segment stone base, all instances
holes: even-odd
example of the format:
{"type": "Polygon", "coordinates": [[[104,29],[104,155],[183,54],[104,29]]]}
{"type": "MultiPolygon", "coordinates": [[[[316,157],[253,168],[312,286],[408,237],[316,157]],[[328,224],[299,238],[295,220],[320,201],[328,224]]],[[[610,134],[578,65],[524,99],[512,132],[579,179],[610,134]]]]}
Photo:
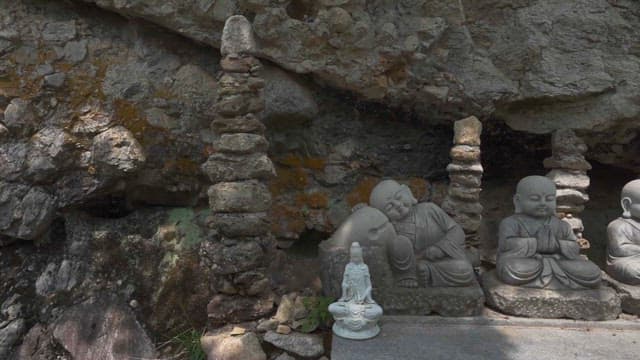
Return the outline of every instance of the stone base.
{"type": "Polygon", "coordinates": [[[482,275],[482,284],[488,305],[505,314],[528,317],[549,318],[566,318],[588,320],[612,320],[617,318],[621,311],[620,299],[614,290],[604,285],[597,289],[581,290],[557,290],[539,289],[513,286],[502,283],[497,278],[494,269],[482,275]]]}
{"type": "Polygon", "coordinates": [[[353,331],[346,327],[345,327],[343,323],[339,321],[335,321],[332,327],[332,330],[334,334],[343,338],[353,340],[363,340],[370,339],[376,336],[380,333],[380,327],[375,323],[373,323],[369,326],[358,331],[353,331]]]}
{"type": "Polygon", "coordinates": [[[623,312],[636,315],[640,315],[640,286],[629,285],[620,282],[614,279],[607,274],[603,276],[603,280],[610,286],[616,290],[621,300],[621,306],[623,312]]]}
{"type": "Polygon", "coordinates": [[[475,280],[473,286],[463,287],[441,287],[419,288],[404,288],[400,287],[386,288],[378,288],[373,290],[373,298],[383,309],[386,315],[428,315],[434,313],[444,316],[457,317],[478,315],[482,310],[484,303],[484,296],[481,288],[475,280]]]}

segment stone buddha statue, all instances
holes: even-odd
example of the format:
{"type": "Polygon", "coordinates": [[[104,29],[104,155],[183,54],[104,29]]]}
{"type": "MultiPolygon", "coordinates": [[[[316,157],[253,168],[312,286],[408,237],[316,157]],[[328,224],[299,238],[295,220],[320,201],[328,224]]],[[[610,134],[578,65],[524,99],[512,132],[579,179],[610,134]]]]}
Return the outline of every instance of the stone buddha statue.
{"type": "Polygon", "coordinates": [[[615,279],[621,282],[632,285],[640,285],[640,180],[633,180],[624,186],[621,193],[621,205],[623,209],[622,217],[612,221],[608,226],[607,231],[608,236],[607,249],[608,254],[607,259],[607,272],[615,279]]]}
{"type": "Polygon", "coordinates": [[[363,261],[363,252],[358,242],[352,242],[350,249],[350,261],[346,266],[344,272],[342,286],[342,296],[334,303],[330,304],[329,309],[335,320],[333,327],[333,332],[340,337],[351,339],[366,339],[374,337],[379,333],[380,329],[377,323],[383,312],[381,307],[371,298],[372,286],[368,267],[363,261]]]}
{"type": "Polygon", "coordinates": [[[432,203],[427,202],[419,203],[406,185],[401,185],[393,180],[385,180],[376,185],[370,196],[370,205],[384,213],[394,226],[397,236],[394,241],[389,241],[387,245],[387,252],[397,285],[403,287],[441,287],[468,286],[476,279],[472,266],[467,258],[464,246],[465,235],[461,227],[439,207],[432,203]]]}
{"type": "Polygon", "coordinates": [[[555,216],[556,202],[556,186],[549,178],[541,176],[527,176],[518,183],[514,198],[515,214],[502,220],[499,229],[499,243],[496,268],[498,279],[505,284],[536,288],[559,289],[578,289],[599,287],[601,279],[601,271],[595,264],[581,257],[579,253],[580,248],[570,225],[555,216]]]}

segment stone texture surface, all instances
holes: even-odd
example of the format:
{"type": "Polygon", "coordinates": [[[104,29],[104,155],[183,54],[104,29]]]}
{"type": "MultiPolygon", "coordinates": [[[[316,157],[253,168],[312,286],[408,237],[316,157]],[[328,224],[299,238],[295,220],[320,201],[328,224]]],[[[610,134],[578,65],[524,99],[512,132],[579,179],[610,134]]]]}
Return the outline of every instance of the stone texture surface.
{"type": "Polygon", "coordinates": [[[88,304],[82,304],[68,309],[55,324],[53,331],[54,338],[76,359],[102,359],[109,360],[139,358],[150,358],[155,356],[154,346],[144,330],[136,320],[128,307],[103,302],[88,304]]]}
{"type": "Polygon", "coordinates": [[[262,349],[259,339],[254,333],[250,332],[238,335],[232,335],[229,328],[223,328],[214,332],[205,334],[200,341],[208,360],[266,360],[267,356],[262,349]]]}
{"type": "Polygon", "coordinates": [[[405,288],[388,288],[374,289],[373,296],[379,304],[383,307],[385,314],[396,315],[425,315],[437,314],[450,317],[472,316],[477,315],[482,311],[485,300],[481,287],[476,283],[472,286],[466,287],[434,288],[417,288],[413,289],[405,288]]]}
{"type": "Polygon", "coordinates": [[[562,360],[574,358],[587,358],[596,360],[621,359],[634,359],[640,347],[636,339],[639,334],[637,322],[633,320],[624,320],[600,322],[591,322],[570,320],[526,319],[494,314],[481,317],[464,318],[414,317],[383,317],[384,324],[380,336],[368,341],[350,341],[333,336],[331,360],[369,360],[374,353],[377,360],[413,359],[429,358],[461,360],[486,359],[524,360],[538,358],[553,360],[562,360]]]}
{"type": "Polygon", "coordinates": [[[285,335],[272,331],[268,331],[264,336],[264,341],[288,352],[305,358],[321,356],[324,352],[323,340],[321,336],[313,334],[305,334],[294,332],[285,335]]]}
{"type": "Polygon", "coordinates": [[[241,182],[228,182],[218,183],[210,187],[208,191],[210,205],[212,210],[216,212],[261,212],[269,210],[271,203],[271,196],[267,187],[262,183],[252,180],[241,182]]]}
{"type": "Polygon", "coordinates": [[[52,196],[43,189],[38,187],[30,187],[13,183],[0,182],[0,231],[5,235],[21,239],[30,240],[36,239],[46,232],[55,215],[56,207],[56,198],[52,196]]]}
{"type": "Polygon", "coordinates": [[[498,281],[494,270],[483,274],[481,281],[488,305],[503,313],[518,316],[548,318],[568,318],[580,320],[612,320],[617,318],[621,311],[621,305],[620,298],[612,288],[603,285],[599,289],[581,290],[549,290],[510,286],[498,281]]]}
{"type": "Polygon", "coordinates": [[[636,315],[640,315],[640,286],[635,286],[622,283],[618,281],[607,275],[603,275],[603,281],[610,286],[615,289],[619,296],[621,300],[621,306],[623,312],[636,315]]]}
{"type": "Polygon", "coordinates": [[[267,179],[275,176],[275,169],[271,160],[264,154],[255,154],[248,156],[238,156],[223,154],[213,154],[201,167],[203,172],[208,176],[210,181],[214,182],[227,182],[240,180],[257,179],[267,179]]]}

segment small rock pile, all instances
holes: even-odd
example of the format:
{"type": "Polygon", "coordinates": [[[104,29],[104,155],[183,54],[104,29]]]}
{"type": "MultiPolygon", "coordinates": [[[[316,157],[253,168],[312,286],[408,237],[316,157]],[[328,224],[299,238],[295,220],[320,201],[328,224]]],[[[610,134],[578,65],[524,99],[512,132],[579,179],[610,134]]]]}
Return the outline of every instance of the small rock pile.
{"type": "Polygon", "coordinates": [[[590,184],[590,179],[586,172],[592,168],[584,156],[587,150],[586,144],[570,129],[559,129],[554,132],[551,140],[552,156],[544,160],[544,167],[551,170],[547,175],[557,185],[557,212],[561,218],[570,223],[583,248],[588,246],[586,241],[582,240],[583,225],[581,219],[575,216],[583,211],[589,198],[586,191],[590,184]]]}
{"type": "Polygon", "coordinates": [[[266,261],[266,252],[273,243],[267,213],[271,205],[271,195],[265,181],[275,175],[274,166],[266,154],[268,143],[264,136],[265,126],[255,115],[264,109],[263,80],[258,73],[261,68],[260,61],[251,55],[256,50],[250,23],[243,16],[232,16],[227,21],[223,32],[221,50],[222,58],[221,63],[222,71],[218,81],[218,94],[212,128],[217,138],[214,143],[214,152],[201,167],[213,184],[208,190],[209,204],[213,214],[208,218],[208,227],[214,230],[214,241],[207,242],[201,249],[203,257],[210,260],[209,266],[222,280],[215,286],[218,293],[208,305],[209,320],[212,324],[235,323],[260,317],[272,311],[273,305],[270,279],[265,275],[266,261]]]}
{"type": "Polygon", "coordinates": [[[482,124],[476,117],[473,116],[454,122],[454,145],[451,149],[450,155],[452,162],[447,166],[450,182],[447,196],[441,206],[457,223],[461,225],[467,236],[467,246],[479,247],[477,232],[480,226],[483,208],[479,201],[480,197],[483,169],[480,159],[481,155],[480,145],[481,141],[482,124]]]}

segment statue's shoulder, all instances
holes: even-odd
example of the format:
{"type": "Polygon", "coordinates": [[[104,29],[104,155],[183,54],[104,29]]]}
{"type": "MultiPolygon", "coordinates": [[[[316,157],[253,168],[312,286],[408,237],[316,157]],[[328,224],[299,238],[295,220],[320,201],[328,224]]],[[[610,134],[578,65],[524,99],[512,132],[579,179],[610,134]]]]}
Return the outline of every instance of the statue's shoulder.
{"type": "Polygon", "coordinates": [[[521,214],[514,214],[512,215],[507,217],[503,219],[500,223],[500,228],[507,227],[518,227],[522,225],[523,221],[527,221],[526,220],[521,214]]]}
{"type": "Polygon", "coordinates": [[[634,229],[640,230],[640,223],[633,222],[633,220],[627,219],[621,217],[612,221],[608,224],[607,229],[609,232],[616,231],[626,231],[633,232],[634,229]]]}
{"type": "Polygon", "coordinates": [[[439,206],[432,202],[421,202],[417,204],[416,203],[415,208],[419,211],[431,213],[435,213],[444,212],[439,206]]]}

